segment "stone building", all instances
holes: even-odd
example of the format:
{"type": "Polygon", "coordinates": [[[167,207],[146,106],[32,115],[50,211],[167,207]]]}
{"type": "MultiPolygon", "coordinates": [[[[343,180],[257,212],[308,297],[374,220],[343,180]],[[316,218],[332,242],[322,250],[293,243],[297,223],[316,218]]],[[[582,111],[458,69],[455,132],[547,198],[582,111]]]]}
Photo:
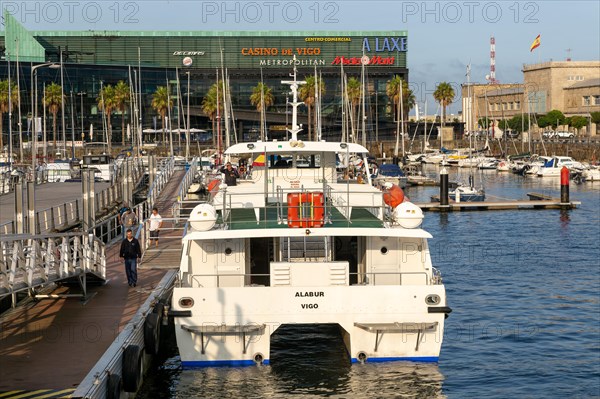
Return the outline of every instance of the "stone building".
{"type": "Polygon", "coordinates": [[[462,89],[463,121],[466,125],[466,130],[478,130],[477,121],[481,118],[487,117],[493,120],[509,119],[516,115],[523,113],[544,114],[554,109],[560,110],[567,116],[579,115],[588,117],[590,113],[600,111],[600,61],[553,61],[523,66],[523,83],[507,84],[479,84],[463,85],[462,89]]]}

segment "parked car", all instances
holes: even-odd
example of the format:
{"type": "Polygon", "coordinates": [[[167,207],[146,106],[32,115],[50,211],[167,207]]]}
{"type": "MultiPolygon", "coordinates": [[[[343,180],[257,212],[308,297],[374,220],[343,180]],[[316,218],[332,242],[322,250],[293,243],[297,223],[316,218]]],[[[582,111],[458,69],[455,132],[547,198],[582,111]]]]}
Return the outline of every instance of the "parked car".
{"type": "Polygon", "coordinates": [[[519,132],[515,130],[508,129],[504,131],[504,137],[507,138],[515,138],[519,137],[520,133],[519,132]]]}
{"type": "Polygon", "coordinates": [[[555,131],[554,134],[553,138],[564,139],[571,139],[575,137],[574,133],[566,131],[555,131]]]}
{"type": "Polygon", "coordinates": [[[552,139],[554,136],[555,132],[553,131],[547,131],[542,133],[542,137],[545,139],[552,139]]]}

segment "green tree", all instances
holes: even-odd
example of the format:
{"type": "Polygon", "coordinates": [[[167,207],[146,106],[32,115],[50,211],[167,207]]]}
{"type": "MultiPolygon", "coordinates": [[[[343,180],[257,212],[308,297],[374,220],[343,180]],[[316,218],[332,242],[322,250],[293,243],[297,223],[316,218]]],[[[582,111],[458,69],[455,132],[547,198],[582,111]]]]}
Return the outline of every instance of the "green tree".
{"type": "Polygon", "coordinates": [[[123,81],[119,81],[114,89],[115,95],[115,105],[117,109],[121,112],[122,120],[122,145],[126,144],[125,143],[125,111],[127,107],[130,100],[130,87],[123,81]]]}
{"type": "Polygon", "coordinates": [[[514,117],[509,120],[509,127],[513,130],[522,133],[528,129],[529,123],[529,116],[527,115],[523,115],[523,117],[520,115],[515,115],[514,117]]]}
{"type": "Polygon", "coordinates": [[[151,105],[154,110],[158,112],[161,117],[162,129],[162,138],[163,146],[166,142],[165,133],[165,128],[166,116],[169,110],[173,105],[173,99],[171,99],[168,92],[168,88],[165,86],[158,86],[152,96],[152,100],[151,105]]]}
{"type": "Polygon", "coordinates": [[[300,87],[299,91],[299,95],[300,99],[304,102],[308,109],[308,121],[309,119],[308,139],[309,141],[313,140],[313,136],[311,132],[311,120],[314,119],[312,123],[316,131],[317,120],[316,113],[314,113],[314,118],[311,118],[311,109],[313,109],[316,101],[317,95],[321,98],[325,95],[326,90],[325,83],[320,79],[312,75],[305,78],[306,84],[300,87]]]}
{"type": "Polygon", "coordinates": [[[216,133],[215,124],[217,112],[218,109],[219,113],[223,112],[222,90],[218,89],[222,87],[224,82],[220,81],[215,83],[210,87],[201,104],[202,110],[212,123],[212,131],[213,145],[216,145],[216,141],[217,137],[216,133]]]}
{"type": "Polygon", "coordinates": [[[481,126],[481,128],[486,129],[490,126],[490,122],[489,118],[485,117],[483,118],[478,119],[478,126],[481,126]]]}
{"type": "MultiPolygon", "coordinates": [[[[592,123],[596,124],[596,132],[598,132],[598,127],[600,124],[600,112],[593,112],[589,115],[592,119],[592,123]]],[[[591,132],[590,133],[591,135],[591,132]]]]}
{"type": "Polygon", "coordinates": [[[261,139],[264,140],[265,139],[263,111],[263,104],[264,106],[264,111],[274,104],[274,97],[272,93],[272,89],[263,83],[258,83],[253,89],[252,93],[250,96],[250,103],[255,106],[257,110],[260,114],[260,119],[261,123],[260,125],[261,139]]]}
{"type": "Polygon", "coordinates": [[[446,118],[446,114],[447,106],[453,102],[455,95],[455,91],[449,83],[445,82],[441,82],[436,88],[433,94],[434,99],[440,104],[443,110],[444,115],[442,119],[442,126],[446,118]]]}
{"type": "Polygon", "coordinates": [[[542,116],[538,116],[537,119],[537,124],[539,128],[543,129],[551,125],[551,123],[549,119],[544,115],[542,116]]]}
{"type": "Polygon", "coordinates": [[[509,120],[500,120],[498,123],[498,128],[502,130],[512,129],[510,127],[509,120]]]}
{"type": "Polygon", "coordinates": [[[116,100],[115,89],[112,85],[103,86],[97,99],[98,108],[104,112],[106,116],[107,120],[108,129],[107,136],[107,143],[109,154],[112,152],[112,126],[111,119],[112,113],[116,107],[116,100]]]}
{"type": "Polygon", "coordinates": [[[62,95],[62,87],[54,82],[47,86],[45,91],[45,95],[43,99],[43,104],[52,115],[53,117],[53,145],[56,149],[56,141],[57,119],[57,113],[61,108],[64,98],[62,95]]]}
{"type": "Polygon", "coordinates": [[[588,125],[588,120],[586,117],[577,115],[571,117],[570,120],[569,126],[570,126],[576,129],[578,134],[581,128],[588,125]]]}
{"type": "Polygon", "coordinates": [[[565,123],[565,117],[563,113],[561,111],[557,110],[550,110],[545,116],[546,122],[556,130],[560,125],[564,125],[565,123]]]}
{"type": "Polygon", "coordinates": [[[13,111],[16,107],[19,99],[19,93],[16,84],[11,83],[10,88],[10,102],[9,99],[9,83],[8,79],[0,81],[0,153],[3,149],[4,145],[3,136],[4,136],[3,127],[2,123],[4,114],[9,112],[9,102],[13,111]]]}
{"type": "Polygon", "coordinates": [[[404,115],[403,115],[405,122],[408,118],[409,111],[414,107],[416,103],[416,99],[414,94],[410,88],[409,90],[408,82],[402,79],[399,75],[395,75],[392,79],[387,82],[386,87],[386,93],[389,99],[393,101],[394,107],[394,120],[398,114],[398,110],[400,93],[400,82],[402,82],[402,92],[403,102],[402,106],[404,115]]]}

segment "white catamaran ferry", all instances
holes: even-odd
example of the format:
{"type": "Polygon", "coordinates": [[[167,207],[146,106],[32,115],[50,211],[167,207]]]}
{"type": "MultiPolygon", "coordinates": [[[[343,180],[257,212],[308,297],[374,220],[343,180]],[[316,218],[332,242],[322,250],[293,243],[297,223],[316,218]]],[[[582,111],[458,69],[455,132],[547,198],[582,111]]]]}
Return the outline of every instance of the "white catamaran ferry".
{"type": "Polygon", "coordinates": [[[361,153],[366,161],[367,149],[358,144],[341,142],[303,142],[297,139],[297,88],[300,83],[289,80],[293,95],[292,140],[285,142],[257,142],[236,144],[227,149],[226,156],[250,156],[264,165],[254,167],[248,179],[239,179],[236,185],[214,184],[210,203],[199,205],[192,211],[184,238],[178,282],[173,291],[171,311],[175,318],[176,336],[183,367],[229,365],[268,364],[270,357],[270,337],[280,326],[290,324],[337,324],[352,362],[403,360],[434,362],[438,360],[444,329],[444,321],[451,309],[447,306],[445,290],[440,274],[432,265],[427,240],[431,235],[419,227],[423,217],[421,209],[409,202],[402,202],[401,190],[396,186],[381,191],[373,186],[337,178],[336,161],[361,153]]]}

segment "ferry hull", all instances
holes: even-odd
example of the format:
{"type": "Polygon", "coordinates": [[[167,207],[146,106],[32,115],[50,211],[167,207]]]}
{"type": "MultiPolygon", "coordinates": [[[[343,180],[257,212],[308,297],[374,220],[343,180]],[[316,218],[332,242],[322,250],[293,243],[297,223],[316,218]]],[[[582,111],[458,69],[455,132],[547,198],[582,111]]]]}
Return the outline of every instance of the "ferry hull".
{"type": "Polygon", "coordinates": [[[443,334],[445,313],[431,312],[430,308],[440,308],[446,305],[444,285],[405,286],[287,287],[184,288],[173,289],[173,310],[191,310],[191,317],[175,317],[177,341],[183,367],[230,366],[251,365],[257,363],[268,364],[270,357],[270,337],[282,324],[338,324],[351,362],[369,362],[403,360],[427,362],[436,362],[439,356],[443,334]],[[195,304],[190,308],[182,308],[179,304],[180,298],[192,298],[195,304]],[[427,305],[425,297],[436,294],[441,299],[438,305],[427,305]]]}

